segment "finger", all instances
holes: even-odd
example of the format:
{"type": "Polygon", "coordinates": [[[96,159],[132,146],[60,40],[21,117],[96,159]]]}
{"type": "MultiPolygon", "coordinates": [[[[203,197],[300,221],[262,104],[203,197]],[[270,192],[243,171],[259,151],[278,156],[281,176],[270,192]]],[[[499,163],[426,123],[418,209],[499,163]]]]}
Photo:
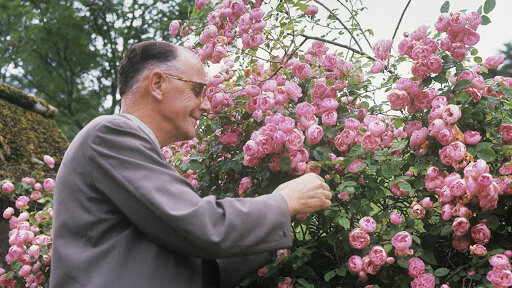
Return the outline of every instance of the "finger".
{"type": "Polygon", "coordinates": [[[323,184],[321,186],[323,190],[330,191],[330,187],[325,183],[321,183],[323,184]]]}
{"type": "Polygon", "coordinates": [[[330,200],[332,197],[332,193],[328,192],[324,192],[323,194],[325,199],[330,200]]]}

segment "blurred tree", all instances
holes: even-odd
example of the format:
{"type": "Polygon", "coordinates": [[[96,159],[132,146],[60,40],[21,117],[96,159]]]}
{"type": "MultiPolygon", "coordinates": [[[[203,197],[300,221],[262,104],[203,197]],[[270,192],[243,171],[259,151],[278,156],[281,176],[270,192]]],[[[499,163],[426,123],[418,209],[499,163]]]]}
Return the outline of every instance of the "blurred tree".
{"type": "Polygon", "coordinates": [[[189,0],[167,2],[154,0],[138,1],[106,0],[65,0],[61,1],[21,0],[0,0],[0,61],[1,81],[38,96],[60,110],[56,121],[70,141],[90,120],[101,114],[112,114],[119,109],[120,99],[117,93],[117,68],[123,52],[134,43],[146,40],[169,40],[167,29],[171,19],[185,19],[194,2],[189,0]]]}
{"type": "Polygon", "coordinates": [[[498,71],[498,75],[509,77],[512,77],[512,42],[504,44],[504,50],[500,50],[500,52],[504,55],[505,59],[505,61],[498,71]]]}

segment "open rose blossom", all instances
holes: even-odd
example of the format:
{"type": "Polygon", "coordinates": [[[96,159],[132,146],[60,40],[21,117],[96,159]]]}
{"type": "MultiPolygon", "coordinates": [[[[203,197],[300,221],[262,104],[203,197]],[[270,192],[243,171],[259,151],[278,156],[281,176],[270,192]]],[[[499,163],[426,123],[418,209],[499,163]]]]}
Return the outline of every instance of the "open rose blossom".
{"type": "Polygon", "coordinates": [[[370,217],[366,216],[368,217],[363,217],[363,218],[359,220],[360,229],[368,233],[375,231],[376,227],[376,223],[374,219],[371,217],[370,217]]]}
{"type": "Polygon", "coordinates": [[[10,193],[15,190],[15,186],[10,182],[4,182],[2,186],[2,191],[5,193],[10,193]]]}
{"type": "Polygon", "coordinates": [[[414,288],[434,288],[435,286],[435,277],[433,274],[427,273],[429,274],[423,274],[418,277],[411,282],[411,287],[414,288]]]}
{"type": "Polygon", "coordinates": [[[391,224],[392,223],[396,225],[400,225],[401,224],[403,219],[402,220],[402,216],[399,213],[395,212],[391,212],[390,217],[391,224]]]}
{"type": "Polygon", "coordinates": [[[422,274],[423,274],[425,269],[425,265],[423,261],[419,258],[418,257],[414,257],[409,259],[409,265],[408,274],[412,277],[416,278],[422,274]]]}
{"type": "Polygon", "coordinates": [[[376,265],[382,265],[386,263],[388,256],[386,251],[382,246],[378,245],[377,245],[373,247],[372,248],[369,253],[369,256],[372,262],[376,265]]]}
{"type": "Polygon", "coordinates": [[[354,255],[350,257],[348,261],[348,267],[350,271],[356,273],[360,272],[363,266],[363,262],[361,257],[357,255],[354,255]]]}
{"type": "Polygon", "coordinates": [[[398,250],[403,250],[407,249],[411,246],[412,242],[412,237],[409,233],[405,231],[401,231],[401,232],[396,233],[394,237],[392,239],[392,245],[398,250]]]}
{"type": "Polygon", "coordinates": [[[469,230],[470,224],[468,220],[468,219],[462,217],[458,217],[453,221],[452,225],[452,229],[456,235],[461,236],[463,235],[469,230]]]}
{"type": "Polygon", "coordinates": [[[358,173],[363,172],[366,166],[364,162],[360,159],[356,159],[350,164],[349,168],[349,172],[354,173],[358,173]]]}
{"type": "Polygon", "coordinates": [[[491,236],[491,232],[487,226],[486,224],[482,223],[476,225],[471,228],[471,235],[474,241],[479,244],[484,245],[488,243],[491,236]]]}
{"type": "Polygon", "coordinates": [[[370,238],[368,234],[364,231],[358,228],[354,228],[349,234],[349,242],[351,247],[357,249],[363,249],[368,246],[370,242],[370,238]]]}

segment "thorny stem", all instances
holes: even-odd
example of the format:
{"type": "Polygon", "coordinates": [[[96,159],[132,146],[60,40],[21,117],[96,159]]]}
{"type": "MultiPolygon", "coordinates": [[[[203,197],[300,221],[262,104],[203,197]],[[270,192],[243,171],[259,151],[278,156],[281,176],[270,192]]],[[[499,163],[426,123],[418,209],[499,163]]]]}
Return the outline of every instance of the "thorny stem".
{"type": "Polygon", "coordinates": [[[411,3],[412,0],[409,0],[406,5],[403,11],[402,12],[402,13],[395,29],[393,36],[392,35],[392,39],[393,41],[398,31],[400,25],[405,13],[408,8],[410,3],[411,3]]]}
{"type": "Polygon", "coordinates": [[[362,34],[366,41],[370,48],[372,46],[369,40],[366,36],[366,34],[362,28],[356,17],[352,14],[352,10],[349,8],[339,0],[338,1],[338,3],[346,9],[351,15],[357,25],[360,29],[362,33],[362,34]]]}
{"type": "Polygon", "coordinates": [[[348,27],[343,23],[340,18],[336,16],[332,10],[331,10],[325,5],[319,1],[318,0],[314,0],[314,2],[318,3],[320,5],[330,13],[344,28],[355,42],[361,52],[363,50],[359,43],[348,27]]]}

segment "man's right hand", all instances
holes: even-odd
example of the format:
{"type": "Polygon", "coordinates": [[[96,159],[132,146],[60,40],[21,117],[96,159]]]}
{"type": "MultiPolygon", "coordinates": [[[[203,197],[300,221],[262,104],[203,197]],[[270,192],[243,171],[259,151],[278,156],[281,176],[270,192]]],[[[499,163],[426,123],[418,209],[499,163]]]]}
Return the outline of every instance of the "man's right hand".
{"type": "Polygon", "coordinates": [[[283,195],[287,202],[290,210],[290,215],[294,216],[298,214],[306,214],[330,207],[332,195],[329,187],[321,177],[313,173],[309,173],[300,177],[284,183],[276,188],[273,193],[279,193],[283,195]]]}

